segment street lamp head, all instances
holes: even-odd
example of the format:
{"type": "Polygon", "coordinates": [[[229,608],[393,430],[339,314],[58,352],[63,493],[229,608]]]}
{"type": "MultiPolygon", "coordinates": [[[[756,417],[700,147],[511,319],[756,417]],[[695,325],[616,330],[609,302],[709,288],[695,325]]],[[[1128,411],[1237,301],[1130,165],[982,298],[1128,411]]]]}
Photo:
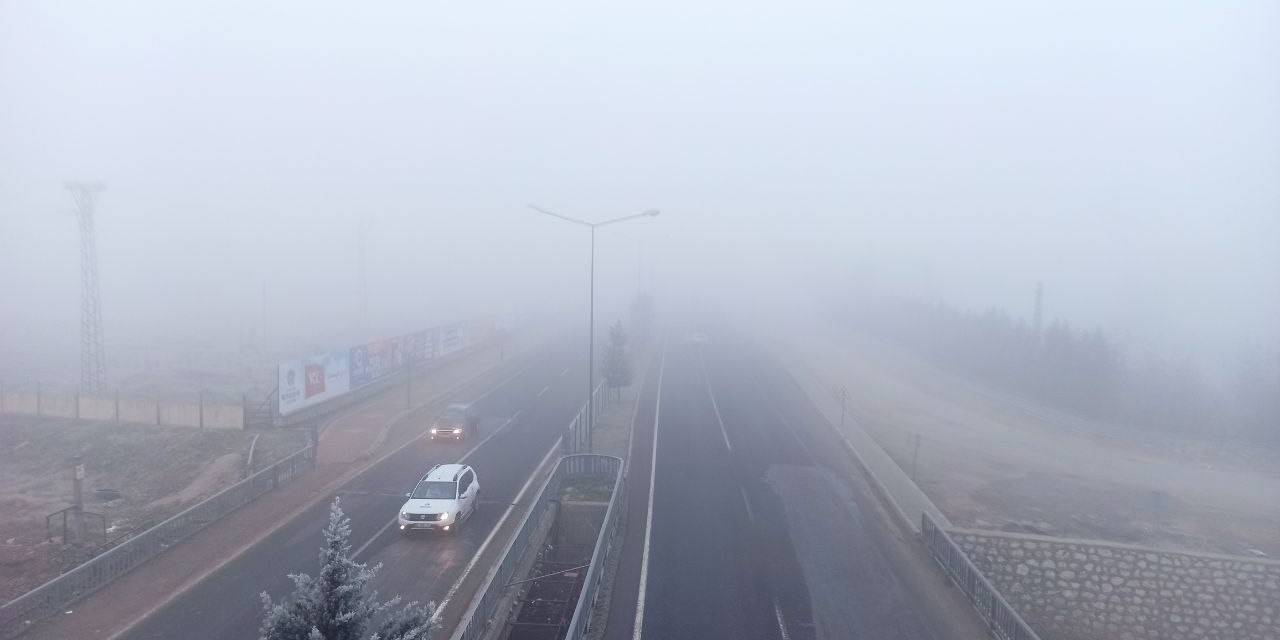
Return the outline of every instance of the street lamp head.
{"type": "Polygon", "coordinates": [[[645,211],[642,215],[652,217],[656,217],[660,215],[660,211],[656,209],[650,209],[645,211]]]}

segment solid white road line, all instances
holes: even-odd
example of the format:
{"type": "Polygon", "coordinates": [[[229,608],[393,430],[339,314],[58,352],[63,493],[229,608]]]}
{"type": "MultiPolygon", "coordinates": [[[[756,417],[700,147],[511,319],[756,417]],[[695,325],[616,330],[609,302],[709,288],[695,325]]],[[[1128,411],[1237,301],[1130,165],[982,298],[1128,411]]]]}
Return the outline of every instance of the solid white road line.
{"type": "Polygon", "coordinates": [[[540,398],[550,389],[550,385],[546,385],[537,395],[537,397],[540,398]]]}
{"type": "Polygon", "coordinates": [[[658,445],[662,388],[662,382],[665,371],[665,362],[667,345],[664,339],[663,352],[663,358],[661,362],[655,406],[655,412],[653,434],[653,443],[651,461],[651,474],[649,484],[649,492],[645,528],[645,538],[642,555],[642,561],[635,618],[633,625],[633,640],[640,640],[643,628],[651,538],[658,445]]]}
{"type": "Polygon", "coordinates": [[[526,494],[533,482],[547,462],[562,446],[561,438],[558,438],[553,444],[539,464],[530,475],[515,498],[502,515],[470,560],[460,575],[437,607],[433,617],[437,621],[441,619],[442,613],[447,605],[457,593],[463,582],[474,568],[482,555],[510,515],[526,494]]]}
{"type": "Polygon", "coordinates": [[[750,502],[749,498],[743,486],[739,485],[739,487],[743,501],[745,507],[750,521],[753,525],[755,522],[755,517],[750,502]]]}
{"type": "Polygon", "coordinates": [[[777,623],[779,628],[780,635],[782,640],[790,640],[789,632],[780,606],[775,596],[773,599],[773,606],[777,623]]]}
{"type": "MultiPolygon", "coordinates": [[[[482,446],[499,433],[518,418],[522,410],[519,410],[487,437],[468,451],[458,460],[458,465],[463,463],[482,446]]],[[[398,509],[397,515],[392,517],[390,521],[381,528],[377,533],[356,549],[351,558],[356,559],[375,541],[381,537],[388,529],[396,524],[398,519],[398,509]]],[[[415,440],[420,440],[421,436],[415,440]]]]}
{"type": "Polygon", "coordinates": [[[699,354],[699,362],[702,373],[703,380],[708,396],[710,399],[727,449],[732,453],[733,449],[729,439],[725,425],[723,421],[706,371],[701,352],[699,354]]]}

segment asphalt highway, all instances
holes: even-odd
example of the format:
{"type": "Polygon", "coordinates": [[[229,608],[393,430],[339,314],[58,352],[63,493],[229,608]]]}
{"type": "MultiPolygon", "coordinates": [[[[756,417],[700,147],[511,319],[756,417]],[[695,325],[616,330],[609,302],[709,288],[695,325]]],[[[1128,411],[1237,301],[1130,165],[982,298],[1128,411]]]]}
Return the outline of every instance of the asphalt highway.
{"type": "Polygon", "coordinates": [[[928,590],[946,586],[928,574],[928,562],[902,563],[907,544],[895,533],[870,488],[833,431],[786,372],[749,341],[726,331],[708,331],[706,342],[673,333],[658,360],[657,375],[646,380],[629,475],[629,526],[605,635],[610,640],[874,638],[881,640],[941,640],[966,636],[956,630],[973,628],[971,620],[947,621],[933,608],[928,590]],[[640,449],[653,446],[654,431],[657,440],[654,472],[640,449]],[[652,481],[652,511],[648,488],[652,481]]]}
{"type": "MultiPolygon", "coordinates": [[[[384,599],[399,594],[404,601],[442,602],[509,505],[582,404],[585,396],[586,377],[580,353],[564,343],[531,359],[527,367],[498,386],[474,390],[473,397],[458,397],[452,401],[476,401],[482,416],[482,433],[461,443],[417,441],[356,477],[338,492],[343,510],[352,520],[351,541],[359,561],[383,566],[373,585],[384,599]],[[404,500],[403,495],[431,465],[462,461],[475,468],[480,486],[478,511],[455,532],[402,535],[391,523],[404,500]]],[[[265,591],[278,601],[292,591],[288,573],[315,573],[329,506],[327,501],[315,506],[124,634],[123,638],[138,640],[256,638],[263,613],[259,593],[265,591]]],[[[465,600],[449,606],[465,606],[465,600]]]]}

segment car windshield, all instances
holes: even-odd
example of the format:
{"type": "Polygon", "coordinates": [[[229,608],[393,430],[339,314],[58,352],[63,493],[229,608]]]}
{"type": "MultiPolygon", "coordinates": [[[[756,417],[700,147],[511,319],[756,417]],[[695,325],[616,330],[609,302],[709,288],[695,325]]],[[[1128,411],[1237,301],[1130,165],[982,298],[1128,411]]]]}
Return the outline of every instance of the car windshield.
{"type": "Polygon", "coordinates": [[[454,422],[461,422],[465,416],[465,409],[461,407],[451,407],[446,410],[445,418],[449,421],[454,422]]]}
{"type": "Polygon", "coordinates": [[[416,486],[411,495],[411,499],[452,499],[456,498],[456,483],[449,481],[423,481],[416,486]]]}

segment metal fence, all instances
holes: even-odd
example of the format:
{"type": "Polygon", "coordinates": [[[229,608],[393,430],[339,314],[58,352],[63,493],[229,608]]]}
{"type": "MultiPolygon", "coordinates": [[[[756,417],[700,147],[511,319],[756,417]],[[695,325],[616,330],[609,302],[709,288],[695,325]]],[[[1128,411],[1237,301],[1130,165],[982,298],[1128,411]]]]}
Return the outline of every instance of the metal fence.
{"type": "MultiPolygon", "coordinates": [[[[569,454],[590,452],[592,447],[592,430],[587,423],[586,405],[584,405],[569,424],[563,440],[564,451],[569,454]]],[[[601,382],[595,389],[592,395],[593,411],[592,416],[597,420],[608,405],[608,393],[604,382],[601,382]]]]}
{"type": "Polygon", "coordinates": [[[1005,640],[1039,640],[1039,636],[1032,630],[952,539],[947,532],[932,519],[928,513],[923,513],[921,523],[921,535],[930,553],[951,579],[965,594],[985,621],[995,637],[1005,640]]]}
{"type": "Polygon", "coordinates": [[[39,587],[0,607],[0,637],[8,637],[21,631],[29,621],[34,621],[64,610],[67,605],[94,592],[217,520],[314,467],[315,461],[315,447],[308,446],[170,518],[132,537],[39,587]]]}
{"type": "Polygon", "coordinates": [[[613,475],[615,479],[608,507],[591,557],[591,561],[566,636],[568,640],[580,640],[586,637],[592,626],[592,619],[606,566],[615,551],[615,546],[620,543],[618,522],[625,507],[625,477],[622,472],[623,460],[617,457],[593,455],[589,456],[574,456],[569,458],[570,473],[589,475],[613,475]]]}
{"type": "Polygon", "coordinates": [[[577,454],[562,457],[540,490],[536,499],[484,584],[453,635],[451,640],[479,640],[506,621],[513,599],[508,591],[512,582],[518,579],[517,572],[531,556],[539,553],[539,546],[532,544],[547,523],[557,515],[551,504],[558,501],[563,484],[568,480],[592,476],[614,476],[613,491],[578,601],[575,607],[567,638],[571,640],[582,638],[590,624],[590,612],[599,591],[603,565],[616,541],[618,520],[622,510],[619,504],[623,491],[622,458],[593,454],[577,454]]]}

